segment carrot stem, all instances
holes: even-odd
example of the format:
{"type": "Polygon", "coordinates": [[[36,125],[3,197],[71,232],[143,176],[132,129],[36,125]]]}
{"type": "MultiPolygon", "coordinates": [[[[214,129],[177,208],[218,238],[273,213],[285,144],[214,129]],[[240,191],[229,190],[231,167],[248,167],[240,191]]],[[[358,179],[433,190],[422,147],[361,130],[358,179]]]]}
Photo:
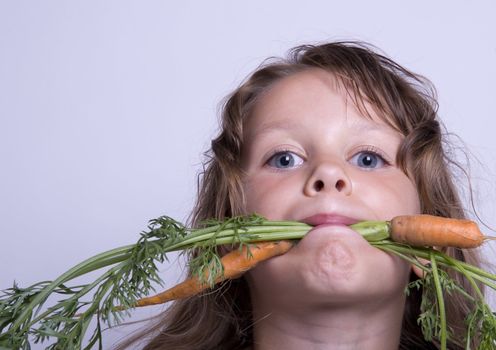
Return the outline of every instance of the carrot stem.
{"type": "MultiPolygon", "coordinates": [[[[5,319],[0,335],[0,348],[6,344],[11,348],[27,348],[30,334],[35,334],[43,340],[48,337],[58,338],[57,345],[62,348],[69,346],[68,340],[81,343],[92,315],[96,315],[98,327],[90,340],[91,345],[101,339],[100,322],[108,322],[111,315],[118,320],[123,317],[113,311],[116,303],[122,304],[126,308],[152,289],[151,282],[161,282],[156,263],[163,262],[168,252],[198,249],[200,256],[196,272],[205,271],[212,277],[227,266],[218,271],[219,258],[215,247],[219,245],[238,244],[243,247],[269,241],[300,240],[311,230],[312,226],[302,223],[287,221],[268,221],[260,217],[231,218],[223,222],[208,223],[206,228],[190,229],[166,216],[150,221],[149,232],[143,232],[139,241],[135,244],[125,246],[94,256],[73,267],[51,282],[39,283],[27,288],[18,288],[16,284],[0,298],[3,307],[0,311],[0,318],[5,319]],[[88,273],[108,266],[112,267],[91,283],[75,287],[66,287],[67,282],[88,273]],[[71,295],[44,311],[42,307],[52,293],[71,295]],[[79,301],[81,297],[96,289],[92,302],[79,301]],[[216,262],[215,266],[208,264],[212,259],[216,262]],[[80,309],[88,308],[78,315],[80,309]],[[76,327],[72,324],[80,319],[76,327]],[[42,323],[37,329],[35,323],[42,323]]],[[[462,232],[469,227],[472,234],[464,236],[464,244],[472,246],[493,237],[483,237],[482,241],[474,227],[474,223],[443,218],[428,218],[424,214],[421,218],[423,230],[411,230],[418,217],[403,217],[400,222],[372,221],[362,222],[350,226],[374,246],[414,263],[415,256],[433,260],[438,266],[451,268],[466,276],[473,286],[481,283],[496,290],[496,276],[476,267],[450,258],[425,246],[452,246],[454,241],[443,240],[444,234],[433,234],[439,229],[443,232],[462,232]],[[420,240],[409,241],[409,233],[421,231],[420,240]],[[403,228],[398,236],[393,226],[403,228]],[[459,227],[448,231],[445,226],[459,227]],[[399,237],[402,243],[390,240],[399,237]],[[407,244],[419,246],[413,248],[407,244]]],[[[238,273],[230,275],[226,273],[225,278],[236,278],[238,273]]]]}
{"type": "MultiPolygon", "coordinates": [[[[380,249],[387,249],[392,253],[402,253],[408,255],[413,255],[422,258],[429,259],[431,250],[426,248],[410,247],[411,246],[402,245],[389,241],[384,241],[380,242],[375,242],[371,244],[380,249]]],[[[479,268],[461,261],[456,260],[457,265],[461,267],[475,279],[483,283],[489,287],[496,290],[496,284],[490,281],[496,281],[496,275],[483,270],[479,268]]],[[[439,251],[434,251],[437,257],[439,265],[450,268],[453,267],[452,260],[446,255],[439,251]]]]}
{"type": "Polygon", "coordinates": [[[447,350],[447,333],[446,314],[443,294],[439,277],[438,269],[436,260],[435,256],[431,251],[430,258],[431,267],[432,269],[433,279],[436,291],[438,306],[438,310],[440,318],[441,332],[440,336],[441,346],[441,350],[447,350]]]}

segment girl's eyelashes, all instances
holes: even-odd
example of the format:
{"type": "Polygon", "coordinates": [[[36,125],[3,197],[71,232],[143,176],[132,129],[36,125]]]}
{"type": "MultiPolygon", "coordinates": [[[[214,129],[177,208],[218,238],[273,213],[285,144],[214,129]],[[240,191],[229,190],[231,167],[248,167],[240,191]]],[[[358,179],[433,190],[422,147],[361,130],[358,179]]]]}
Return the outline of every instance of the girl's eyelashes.
{"type": "Polygon", "coordinates": [[[368,170],[379,169],[391,165],[391,163],[386,156],[379,151],[374,148],[368,147],[368,148],[360,151],[355,154],[350,158],[350,162],[354,165],[363,169],[368,170]]]}
{"type": "MultiPolygon", "coordinates": [[[[391,165],[392,163],[386,155],[380,150],[372,146],[366,146],[366,147],[355,152],[349,160],[351,164],[365,170],[369,170],[380,169],[391,165]]],[[[297,168],[301,166],[306,160],[293,151],[287,150],[276,150],[270,155],[265,163],[266,166],[278,170],[284,170],[297,168]]]]}
{"type": "Polygon", "coordinates": [[[296,168],[302,165],[304,161],[304,159],[293,152],[285,150],[286,151],[277,151],[267,160],[266,165],[273,168],[281,170],[288,169],[296,168]]]}

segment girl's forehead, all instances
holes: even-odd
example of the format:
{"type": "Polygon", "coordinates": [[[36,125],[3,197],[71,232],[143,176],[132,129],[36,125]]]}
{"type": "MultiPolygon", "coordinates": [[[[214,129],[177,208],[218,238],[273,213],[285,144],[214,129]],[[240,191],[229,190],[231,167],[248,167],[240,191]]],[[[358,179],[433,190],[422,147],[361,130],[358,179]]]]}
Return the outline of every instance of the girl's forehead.
{"type": "Polygon", "coordinates": [[[344,93],[345,90],[340,79],[333,74],[320,68],[309,68],[302,71],[294,73],[273,83],[261,97],[259,102],[263,104],[265,100],[272,100],[280,98],[288,98],[293,97],[296,95],[305,95],[309,90],[314,91],[318,89],[323,89],[339,93],[344,93]]]}
{"type": "Polygon", "coordinates": [[[359,128],[392,129],[386,118],[379,117],[372,106],[364,100],[356,101],[356,98],[351,97],[352,92],[344,86],[343,81],[331,73],[319,68],[311,68],[288,76],[274,83],[258,100],[246,121],[248,133],[255,131],[262,132],[276,128],[288,128],[315,121],[312,117],[326,117],[345,116],[345,121],[351,126],[359,128]],[[359,108],[356,103],[362,104],[359,108]]]}

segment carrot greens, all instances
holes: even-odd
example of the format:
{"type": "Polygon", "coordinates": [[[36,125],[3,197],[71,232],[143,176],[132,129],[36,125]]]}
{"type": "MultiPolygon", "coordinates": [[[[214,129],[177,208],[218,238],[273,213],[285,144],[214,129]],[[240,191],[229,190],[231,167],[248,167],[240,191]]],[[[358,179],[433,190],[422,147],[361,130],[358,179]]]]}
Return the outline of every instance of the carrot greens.
{"type": "MultiPolygon", "coordinates": [[[[0,297],[0,349],[30,349],[31,343],[49,343],[46,349],[82,349],[103,348],[103,330],[123,321],[140,299],[154,292],[156,285],[165,285],[160,276],[159,265],[167,261],[167,254],[175,251],[196,253],[188,266],[200,283],[213,287],[225,270],[218,249],[219,245],[230,245],[244,249],[250,255],[258,242],[289,240],[297,242],[313,227],[303,223],[287,221],[269,221],[259,216],[252,216],[231,218],[221,222],[212,220],[199,229],[188,228],[171,218],[164,216],[150,221],[147,230],[142,233],[137,243],[110,250],[88,259],[73,267],[52,281],[45,281],[23,288],[14,283],[13,287],[6,289],[0,297]],[[79,277],[98,270],[104,271],[90,283],[70,285],[79,277]],[[54,294],[60,300],[51,303],[54,294]]],[[[485,285],[496,290],[496,275],[452,258],[441,252],[427,247],[416,247],[391,240],[391,223],[384,221],[367,221],[350,226],[377,248],[400,257],[424,270],[424,277],[409,284],[406,289],[407,294],[417,290],[422,292],[421,314],[418,321],[426,339],[439,342],[441,349],[446,349],[447,340],[453,340],[454,332],[447,327],[444,298],[451,293],[458,293],[472,301],[474,306],[473,311],[467,319],[467,336],[462,340],[466,349],[470,349],[474,339],[479,343],[479,350],[495,349],[496,343],[496,318],[485,301],[479,286],[485,285]],[[462,275],[477,294],[477,298],[470,296],[448,271],[462,275]],[[422,265],[417,258],[429,259],[430,265],[422,265]]]]}

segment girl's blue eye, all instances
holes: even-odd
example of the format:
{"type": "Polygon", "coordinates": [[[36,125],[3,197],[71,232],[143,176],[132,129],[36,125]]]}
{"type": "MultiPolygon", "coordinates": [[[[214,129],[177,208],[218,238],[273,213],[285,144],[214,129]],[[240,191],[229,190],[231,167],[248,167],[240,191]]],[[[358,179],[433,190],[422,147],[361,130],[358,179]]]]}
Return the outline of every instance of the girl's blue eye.
{"type": "Polygon", "coordinates": [[[350,159],[351,163],[359,167],[367,169],[375,169],[384,167],[387,163],[381,156],[373,152],[359,152],[350,159]]]}
{"type": "Polygon", "coordinates": [[[286,151],[282,151],[284,152],[279,152],[274,155],[268,160],[267,164],[272,167],[279,169],[288,169],[300,166],[304,160],[292,152],[286,151]]]}

